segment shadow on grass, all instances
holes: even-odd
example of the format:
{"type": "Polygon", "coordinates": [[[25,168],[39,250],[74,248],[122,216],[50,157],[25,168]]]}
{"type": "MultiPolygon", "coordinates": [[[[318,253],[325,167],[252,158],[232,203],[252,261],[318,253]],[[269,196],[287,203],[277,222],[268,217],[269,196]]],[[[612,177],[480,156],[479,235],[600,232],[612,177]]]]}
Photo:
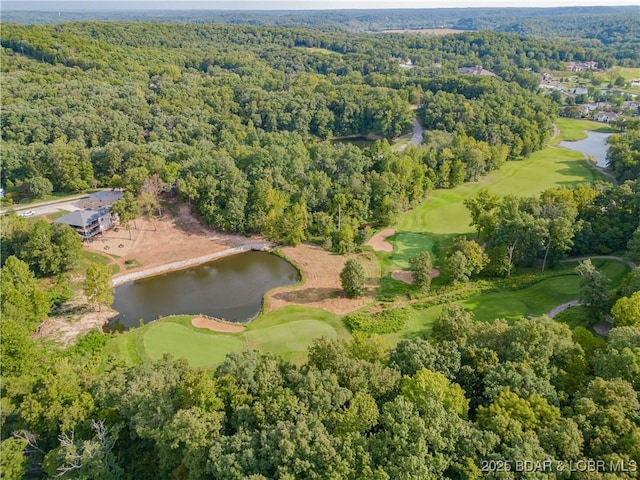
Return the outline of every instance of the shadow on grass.
{"type": "Polygon", "coordinates": [[[324,300],[344,297],[344,294],[340,288],[306,288],[308,289],[303,289],[286,292],[277,293],[273,295],[274,298],[292,303],[299,303],[301,304],[319,302],[324,300]]]}
{"type": "Polygon", "coordinates": [[[389,260],[396,264],[401,269],[407,269],[409,265],[408,263],[410,258],[424,251],[428,251],[431,256],[433,262],[437,265],[437,259],[452,243],[453,239],[460,235],[456,234],[441,234],[427,233],[405,232],[398,232],[388,239],[394,244],[393,253],[389,256],[389,260]]]}

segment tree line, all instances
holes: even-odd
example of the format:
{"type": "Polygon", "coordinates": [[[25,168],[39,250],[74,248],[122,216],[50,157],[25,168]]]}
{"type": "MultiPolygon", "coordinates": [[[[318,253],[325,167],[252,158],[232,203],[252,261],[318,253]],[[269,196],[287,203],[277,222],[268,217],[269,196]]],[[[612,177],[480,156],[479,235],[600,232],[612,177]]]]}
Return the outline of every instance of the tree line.
{"type": "MultiPolygon", "coordinates": [[[[501,320],[490,324],[475,321],[470,313],[451,305],[435,323],[431,337],[403,340],[393,349],[379,336],[355,335],[352,341],[320,339],[309,349],[307,362],[297,366],[280,359],[251,351],[231,355],[213,372],[192,369],[183,361],[164,359],[135,366],[111,363],[103,370],[94,362],[105,345],[92,333],[71,350],[55,355],[56,369],[35,368],[23,379],[7,378],[3,431],[2,456],[3,472],[15,479],[26,473],[74,479],[175,478],[185,479],[294,478],[350,479],[483,478],[491,462],[586,461],[605,458],[611,478],[634,479],[637,444],[640,426],[637,420],[640,334],[637,326],[612,329],[607,344],[584,329],[572,334],[567,326],[545,318],[523,319],[512,326],[501,320]],[[612,464],[626,465],[627,471],[610,471],[612,464]]],[[[562,472],[548,471],[544,478],[569,478],[562,472]]]]}
{"type": "Polygon", "coordinates": [[[487,269],[493,274],[510,276],[516,266],[528,266],[539,265],[543,270],[571,253],[575,255],[606,254],[628,250],[634,252],[636,239],[640,233],[640,181],[633,180],[618,186],[608,183],[600,183],[548,189],[538,197],[519,197],[512,195],[501,197],[482,189],[476,196],[465,201],[465,205],[469,211],[480,243],[485,244],[489,259],[487,269]]]}

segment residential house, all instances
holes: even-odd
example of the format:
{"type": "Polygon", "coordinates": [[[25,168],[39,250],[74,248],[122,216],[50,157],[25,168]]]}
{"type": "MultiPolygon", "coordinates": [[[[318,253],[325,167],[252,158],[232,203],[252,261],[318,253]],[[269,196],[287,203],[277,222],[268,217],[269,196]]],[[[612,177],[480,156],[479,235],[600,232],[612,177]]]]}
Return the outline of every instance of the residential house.
{"type": "Polygon", "coordinates": [[[77,210],[55,220],[54,223],[66,224],[70,226],[85,240],[89,240],[97,235],[114,227],[117,219],[116,215],[112,215],[108,207],[102,207],[97,210],[77,210]]]}
{"type": "Polygon", "coordinates": [[[618,114],[614,112],[609,111],[606,111],[595,114],[593,118],[596,121],[604,123],[610,123],[615,121],[620,120],[621,116],[618,114]]]}
{"type": "Polygon", "coordinates": [[[477,75],[484,75],[495,76],[495,74],[489,71],[484,69],[483,67],[479,65],[474,65],[476,66],[468,67],[461,67],[458,69],[458,73],[460,74],[477,75]]]}
{"type": "Polygon", "coordinates": [[[598,66],[598,63],[593,61],[587,62],[567,62],[566,65],[567,70],[574,72],[578,72],[590,70],[597,70],[598,66]]]}
{"type": "Polygon", "coordinates": [[[640,112],[640,102],[636,101],[626,101],[622,102],[621,107],[623,110],[627,110],[636,113],[640,112]]]}

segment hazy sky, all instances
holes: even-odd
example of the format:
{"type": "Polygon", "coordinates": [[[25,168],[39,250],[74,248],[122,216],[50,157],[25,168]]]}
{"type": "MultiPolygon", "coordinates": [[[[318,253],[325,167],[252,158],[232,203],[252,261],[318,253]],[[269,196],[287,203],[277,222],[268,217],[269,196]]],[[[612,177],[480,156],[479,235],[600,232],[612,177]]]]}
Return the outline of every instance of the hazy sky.
{"type": "MultiPolygon", "coordinates": [[[[113,0],[105,2],[99,0],[89,1],[76,2],[82,3],[85,8],[89,4],[93,7],[98,9],[106,3],[131,7],[135,4],[141,4],[163,8],[232,9],[345,9],[354,8],[358,9],[375,8],[440,8],[463,7],[543,7],[566,6],[587,6],[640,5],[640,0],[541,0],[520,2],[516,0],[215,0],[203,1],[181,0],[168,1],[144,0],[113,0]]],[[[22,0],[19,4],[28,10],[29,4],[65,3],[67,6],[76,3],[71,1],[47,0],[28,1],[22,0]]],[[[18,2],[9,1],[5,3],[13,4],[18,2]]]]}

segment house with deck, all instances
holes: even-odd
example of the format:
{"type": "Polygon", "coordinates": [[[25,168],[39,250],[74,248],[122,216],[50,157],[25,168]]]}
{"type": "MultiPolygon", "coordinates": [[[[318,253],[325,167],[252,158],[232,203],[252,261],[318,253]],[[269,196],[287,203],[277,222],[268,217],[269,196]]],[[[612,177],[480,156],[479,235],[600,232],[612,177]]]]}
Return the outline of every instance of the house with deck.
{"type": "Polygon", "coordinates": [[[77,210],[55,220],[54,223],[66,224],[70,226],[86,241],[90,240],[97,235],[102,233],[114,227],[117,220],[117,216],[112,214],[108,207],[102,207],[96,210],[89,209],[85,210],[77,210]]]}

